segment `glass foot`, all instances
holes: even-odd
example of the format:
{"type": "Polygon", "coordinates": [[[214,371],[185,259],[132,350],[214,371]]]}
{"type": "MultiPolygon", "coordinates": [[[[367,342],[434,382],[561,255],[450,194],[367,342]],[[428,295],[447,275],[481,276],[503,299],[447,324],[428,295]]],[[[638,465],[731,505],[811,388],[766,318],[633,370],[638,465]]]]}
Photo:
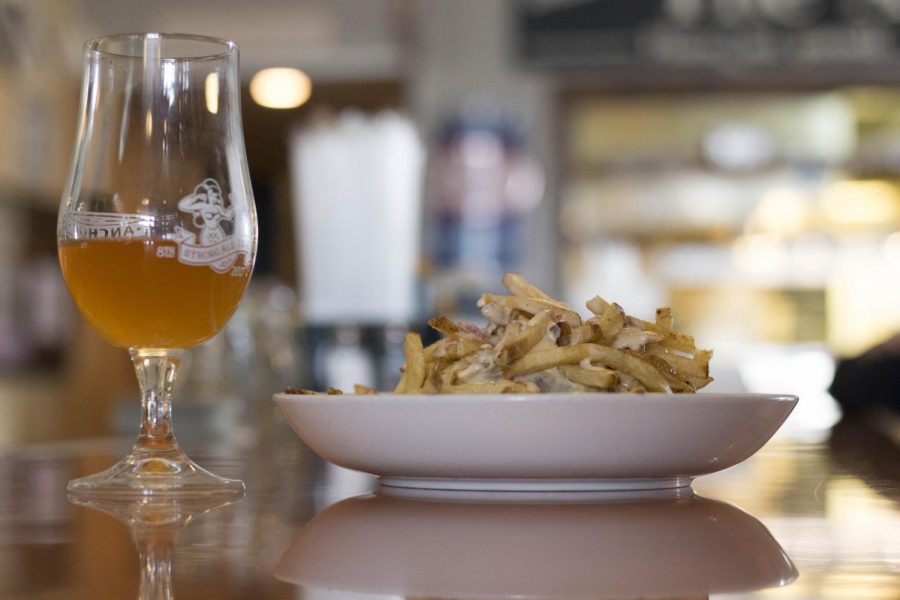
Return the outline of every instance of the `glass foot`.
{"type": "Polygon", "coordinates": [[[200,496],[226,499],[242,497],[246,488],[242,481],[218,477],[194,463],[178,447],[162,452],[148,452],[136,450],[105,471],[92,475],[69,481],[67,487],[69,493],[76,496],[129,496],[200,496]]]}

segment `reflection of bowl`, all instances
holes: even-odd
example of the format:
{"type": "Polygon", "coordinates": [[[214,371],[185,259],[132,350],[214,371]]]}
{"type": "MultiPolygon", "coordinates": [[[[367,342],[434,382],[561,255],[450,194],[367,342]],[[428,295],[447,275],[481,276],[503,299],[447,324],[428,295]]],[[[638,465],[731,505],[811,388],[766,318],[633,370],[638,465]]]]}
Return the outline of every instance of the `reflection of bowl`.
{"type": "Polygon", "coordinates": [[[337,465],[382,476],[382,485],[438,489],[563,490],[668,488],[686,486],[694,476],[722,470],[748,458],[770,439],[797,403],[796,396],[754,394],[580,394],[399,396],[390,394],[367,396],[275,395],[275,400],[299,435],[315,452],[337,465]]]}
{"type": "Polygon", "coordinates": [[[527,597],[555,598],[586,597],[603,598],[688,596],[751,590],[787,584],[796,577],[796,569],[760,521],[730,505],[694,496],[679,499],[586,504],[462,503],[409,501],[371,494],[342,501],[319,514],[298,533],[277,569],[276,578],[316,589],[398,596],[484,598],[527,597]]]}

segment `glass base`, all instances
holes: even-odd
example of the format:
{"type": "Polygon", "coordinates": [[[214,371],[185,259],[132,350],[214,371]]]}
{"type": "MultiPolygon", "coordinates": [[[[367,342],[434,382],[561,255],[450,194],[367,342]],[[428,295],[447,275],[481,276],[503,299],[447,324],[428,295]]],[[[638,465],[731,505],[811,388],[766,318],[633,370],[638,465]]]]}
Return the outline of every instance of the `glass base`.
{"type": "Polygon", "coordinates": [[[213,497],[225,499],[242,497],[246,489],[242,481],[216,476],[197,465],[177,447],[163,452],[149,452],[136,450],[105,471],[68,482],[67,491],[72,495],[84,497],[93,496],[118,497],[155,496],[213,497]]]}

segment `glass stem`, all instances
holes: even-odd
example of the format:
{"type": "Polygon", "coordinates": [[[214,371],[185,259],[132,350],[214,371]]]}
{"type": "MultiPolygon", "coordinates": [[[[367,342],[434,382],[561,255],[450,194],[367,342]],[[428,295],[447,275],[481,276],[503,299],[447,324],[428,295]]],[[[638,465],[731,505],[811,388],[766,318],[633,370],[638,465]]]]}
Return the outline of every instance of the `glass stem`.
{"type": "Polygon", "coordinates": [[[135,444],[135,451],[155,453],[177,450],[178,446],[172,428],[172,398],[174,386],[183,351],[179,350],[132,349],[130,352],[141,391],[141,420],[140,433],[135,444]]]}

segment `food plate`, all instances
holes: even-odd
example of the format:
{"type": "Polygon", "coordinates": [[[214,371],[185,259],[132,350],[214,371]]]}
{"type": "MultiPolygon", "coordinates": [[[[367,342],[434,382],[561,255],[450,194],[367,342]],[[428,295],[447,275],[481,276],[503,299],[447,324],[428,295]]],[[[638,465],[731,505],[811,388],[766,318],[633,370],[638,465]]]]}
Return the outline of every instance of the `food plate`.
{"type": "Polygon", "coordinates": [[[585,491],[661,489],[688,486],[694,477],[728,468],[750,457],[770,439],[798,402],[797,396],[756,394],[595,394],[455,395],[275,395],[275,401],[303,442],[325,459],[340,466],[380,476],[382,485],[430,490],[585,491]]]}

